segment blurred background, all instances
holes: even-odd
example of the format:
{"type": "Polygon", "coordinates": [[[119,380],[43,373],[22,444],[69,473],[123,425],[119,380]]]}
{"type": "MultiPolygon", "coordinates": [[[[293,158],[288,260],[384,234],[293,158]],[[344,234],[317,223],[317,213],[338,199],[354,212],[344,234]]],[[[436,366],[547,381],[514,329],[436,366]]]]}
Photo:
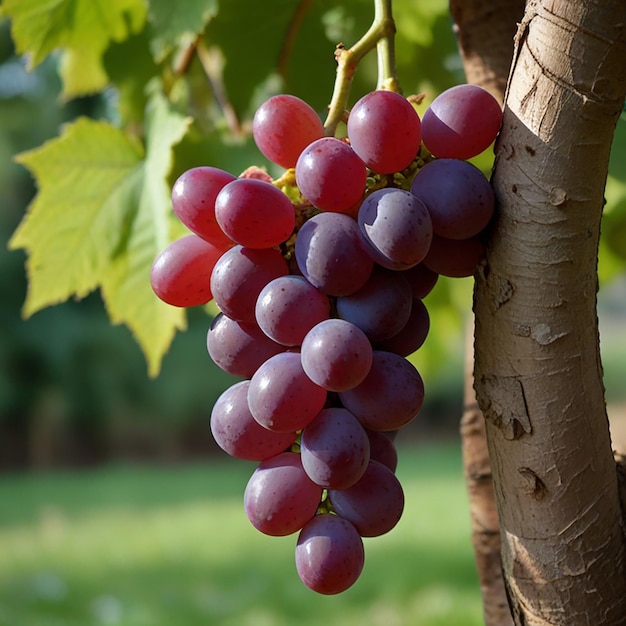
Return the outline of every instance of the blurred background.
{"type": "MultiPolygon", "coordinates": [[[[421,416],[399,437],[400,461],[398,473],[407,492],[407,509],[399,527],[387,536],[366,542],[366,568],[360,582],[339,598],[321,598],[304,589],[293,568],[293,537],[277,539],[260,536],[245,519],[240,499],[253,465],[225,457],[210,438],[209,417],[214,400],[234,380],[215,367],[207,356],[205,340],[210,318],[203,309],[189,311],[189,330],[178,334],[156,380],[148,378],[145,359],[127,328],[110,324],[98,293],[44,310],[25,320],[19,314],[27,291],[23,251],[8,251],[6,244],[36,192],[32,176],[12,158],[56,136],[62,124],[82,115],[105,119],[110,111],[110,93],[61,102],[58,58],[53,55],[29,73],[22,58],[15,55],[7,20],[0,24],[0,242],[0,603],[0,626],[170,625],[269,626],[318,624],[427,625],[482,624],[480,600],[469,541],[469,524],[459,448],[458,425],[462,410],[464,338],[471,302],[471,281],[439,286],[432,296],[433,337],[415,361],[426,379],[426,401],[421,416]]],[[[614,270],[599,291],[599,310],[607,394],[617,438],[626,439],[623,416],[626,411],[626,279],[614,270]]],[[[451,32],[437,41],[447,68],[437,88],[459,81],[460,66],[451,32]]],[[[236,167],[241,171],[251,164],[252,152],[246,151],[236,167]]],[[[621,128],[620,151],[626,145],[621,128]]]]}

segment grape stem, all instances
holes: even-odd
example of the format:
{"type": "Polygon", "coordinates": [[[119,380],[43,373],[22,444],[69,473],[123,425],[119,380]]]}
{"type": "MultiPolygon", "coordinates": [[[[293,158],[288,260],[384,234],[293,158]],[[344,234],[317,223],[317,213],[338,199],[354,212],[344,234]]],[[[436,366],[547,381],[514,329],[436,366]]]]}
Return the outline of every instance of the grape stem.
{"type": "Polygon", "coordinates": [[[354,76],[359,63],[366,54],[376,49],[378,61],[378,78],[377,89],[383,89],[400,92],[400,88],[395,66],[394,39],[396,30],[392,12],[392,0],[374,0],[375,8],[375,15],[372,25],[359,41],[348,49],[342,44],[337,45],[335,56],[337,63],[337,70],[333,93],[324,127],[325,136],[334,136],[339,123],[344,117],[354,76]]]}

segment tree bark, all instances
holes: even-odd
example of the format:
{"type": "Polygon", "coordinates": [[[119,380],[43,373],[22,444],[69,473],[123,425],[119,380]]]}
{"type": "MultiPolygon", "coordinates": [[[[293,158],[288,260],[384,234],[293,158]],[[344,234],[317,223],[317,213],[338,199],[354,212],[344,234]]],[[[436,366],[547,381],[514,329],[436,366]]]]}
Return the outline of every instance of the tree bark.
{"type": "Polygon", "coordinates": [[[604,398],[596,309],[598,240],[611,141],[626,93],[626,3],[622,0],[529,0],[518,34],[506,100],[502,130],[497,143],[493,182],[497,205],[485,259],[477,274],[475,292],[475,386],[479,404],[484,414],[501,534],[504,575],[515,625],[609,626],[626,624],[626,554],[617,472],[612,452],[604,398]]]}
{"type": "MultiPolygon", "coordinates": [[[[483,614],[486,626],[509,626],[513,624],[502,573],[499,528],[485,428],[484,418],[477,404],[473,384],[473,324],[468,333],[465,368],[464,408],[460,428],[465,479],[468,494],[473,547],[483,603],[483,614]]],[[[524,12],[525,0],[450,0],[450,10],[467,81],[487,88],[502,104],[513,54],[513,39],[524,12]]]]}

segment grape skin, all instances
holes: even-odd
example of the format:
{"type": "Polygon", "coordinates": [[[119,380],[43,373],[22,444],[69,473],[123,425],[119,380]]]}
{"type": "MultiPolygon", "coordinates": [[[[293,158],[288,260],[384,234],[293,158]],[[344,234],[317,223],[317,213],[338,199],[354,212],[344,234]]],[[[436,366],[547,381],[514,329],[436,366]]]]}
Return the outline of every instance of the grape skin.
{"type": "Polygon", "coordinates": [[[376,343],[376,349],[386,351],[393,352],[399,355],[406,357],[412,354],[422,346],[426,339],[430,328],[430,319],[427,308],[419,298],[412,301],[410,316],[406,324],[397,334],[382,341],[376,343]]]}
{"type": "Polygon", "coordinates": [[[296,262],[301,273],[307,280],[325,294],[333,296],[345,296],[355,292],[365,284],[372,271],[374,263],[366,248],[361,236],[356,221],[349,216],[337,213],[320,213],[307,220],[298,232],[295,245],[296,262]]]}
{"type": "Polygon", "coordinates": [[[396,526],[402,515],[404,507],[404,493],[399,481],[391,469],[377,461],[371,460],[362,478],[351,487],[341,490],[329,490],[328,496],[336,514],[351,522],[362,537],[372,537],[379,536],[388,532],[396,526]]]}
{"type": "Polygon", "coordinates": [[[207,334],[207,350],[214,363],[224,371],[234,376],[245,378],[251,378],[254,373],[267,359],[285,350],[284,346],[273,341],[254,323],[234,321],[223,313],[219,313],[212,322],[207,334]]]}
{"type": "Polygon", "coordinates": [[[478,264],[484,256],[484,244],[481,238],[477,236],[462,240],[453,240],[435,235],[428,254],[424,260],[424,265],[433,271],[441,275],[454,278],[468,277],[473,275],[478,264]]]}
{"type": "Polygon", "coordinates": [[[313,482],[327,489],[343,489],[351,486],[359,480],[367,468],[370,456],[370,446],[367,434],[357,419],[348,410],[341,408],[328,408],[322,410],[302,432],[301,441],[301,458],[304,469],[313,482]]]}
{"type": "Polygon", "coordinates": [[[417,265],[427,254],[432,239],[433,227],[430,214],[425,204],[413,194],[405,190],[393,188],[384,188],[372,192],[363,202],[358,213],[358,225],[373,260],[384,267],[395,270],[403,270],[417,265]]]}
{"type": "Polygon", "coordinates": [[[318,385],[327,390],[336,392],[349,390],[361,383],[367,375],[372,365],[373,351],[370,343],[363,331],[353,324],[344,320],[333,318],[319,323],[308,332],[303,341],[301,348],[301,354],[302,366],[307,376],[318,385]]]}
{"type": "Polygon", "coordinates": [[[218,194],[215,201],[215,215],[218,223],[222,229],[233,241],[250,248],[262,249],[277,246],[289,238],[295,228],[295,215],[292,203],[282,191],[270,183],[253,178],[242,178],[231,182],[224,186],[218,194]]]}
{"type": "Polygon", "coordinates": [[[304,429],[325,405],[327,394],[326,390],[314,383],[305,373],[302,367],[300,354],[296,352],[283,352],[268,359],[252,376],[248,394],[248,401],[250,410],[255,419],[264,427],[279,432],[288,432],[304,429]]]}
{"type": "Polygon", "coordinates": [[[191,307],[205,304],[213,299],[210,279],[214,267],[218,262],[224,251],[194,234],[189,234],[173,242],[156,256],[151,267],[150,276],[150,283],[153,290],[159,299],[170,305],[178,307],[191,307]]]}
{"type": "Polygon", "coordinates": [[[283,452],[260,463],[247,483],[244,493],[244,507],[246,515],[254,527],[262,533],[273,536],[285,536],[301,530],[306,523],[314,517],[322,495],[322,488],[312,482],[303,469],[299,453],[283,452]]]}
{"type": "MultiPolygon", "coordinates": [[[[370,460],[378,461],[387,467],[393,472],[396,472],[398,461],[398,453],[390,433],[387,433],[365,429],[370,443],[370,460]]],[[[394,437],[397,432],[397,430],[393,432],[394,437]]]]}
{"type": "Polygon", "coordinates": [[[322,137],[324,133],[323,124],[314,109],[306,102],[292,95],[284,94],[279,94],[266,100],[257,110],[253,118],[252,131],[255,142],[260,151],[271,161],[286,169],[295,167],[298,158],[302,151],[312,142],[322,137]]]}
{"type": "Polygon", "coordinates": [[[222,312],[232,319],[239,321],[256,323],[255,314],[255,305],[259,294],[265,285],[272,280],[288,274],[288,267],[286,262],[279,251],[274,249],[265,249],[259,250],[236,245],[221,256],[215,265],[211,275],[210,286],[216,303],[222,312]]]}
{"type": "Polygon", "coordinates": [[[349,211],[362,197],[366,189],[367,171],[366,166],[347,143],[334,137],[325,137],[315,141],[306,147],[299,157],[295,167],[297,185],[304,197],[319,210],[343,213],[349,211]]]}
{"type": "Polygon", "coordinates": [[[231,456],[244,460],[261,461],[274,456],[288,449],[296,441],[297,433],[278,433],[267,430],[256,422],[249,410],[247,399],[249,380],[237,382],[227,389],[219,396],[212,409],[210,420],[211,433],[219,447],[231,456]]]}
{"type": "Polygon", "coordinates": [[[378,90],[365,95],[355,103],[348,117],[347,132],[353,149],[371,170],[380,174],[389,174],[402,171],[411,164],[419,150],[421,138],[421,122],[419,116],[410,102],[400,94],[390,91],[378,90]]]}
{"type": "Polygon", "coordinates": [[[358,532],[350,522],[336,515],[324,514],[316,516],[304,526],[298,537],[295,554],[296,568],[299,576],[305,585],[317,593],[328,595],[341,593],[353,585],[359,577],[363,569],[365,556],[363,542],[358,532]]]}

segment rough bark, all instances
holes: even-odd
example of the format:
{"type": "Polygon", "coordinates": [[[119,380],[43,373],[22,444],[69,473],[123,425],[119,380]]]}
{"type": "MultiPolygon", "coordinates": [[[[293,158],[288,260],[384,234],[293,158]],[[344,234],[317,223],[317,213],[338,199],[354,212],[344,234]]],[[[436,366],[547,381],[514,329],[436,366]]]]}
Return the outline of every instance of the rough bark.
{"type": "MultiPolygon", "coordinates": [[[[473,324],[468,333],[465,369],[464,409],[460,426],[465,479],[468,495],[473,547],[483,603],[483,614],[486,626],[511,626],[513,622],[508,604],[502,571],[501,561],[499,527],[483,416],[477,404],[473,384],[473,324]]],[[[513,39],[524,12],[525,0],[450,0],[450,10],[467,81],[487,88],[502,104],[513,54],[513,39]]]]}
{"type": "Polygon", "coordinates": [[[596,309],[598,239],[610,145],[626,92],[626,3],[622,0],[530,0],[516,38],[516,49],[508,89],[502,130],[497,145],[493,183],[498,204],[485,259],[477,275],[475,293],[475,386],[480,407],[484,413],[501,534],[503,568],[515,625],[623,625],[626,621],[626,555],[616,465],[612,454],[602,379],[596,309]]]}

